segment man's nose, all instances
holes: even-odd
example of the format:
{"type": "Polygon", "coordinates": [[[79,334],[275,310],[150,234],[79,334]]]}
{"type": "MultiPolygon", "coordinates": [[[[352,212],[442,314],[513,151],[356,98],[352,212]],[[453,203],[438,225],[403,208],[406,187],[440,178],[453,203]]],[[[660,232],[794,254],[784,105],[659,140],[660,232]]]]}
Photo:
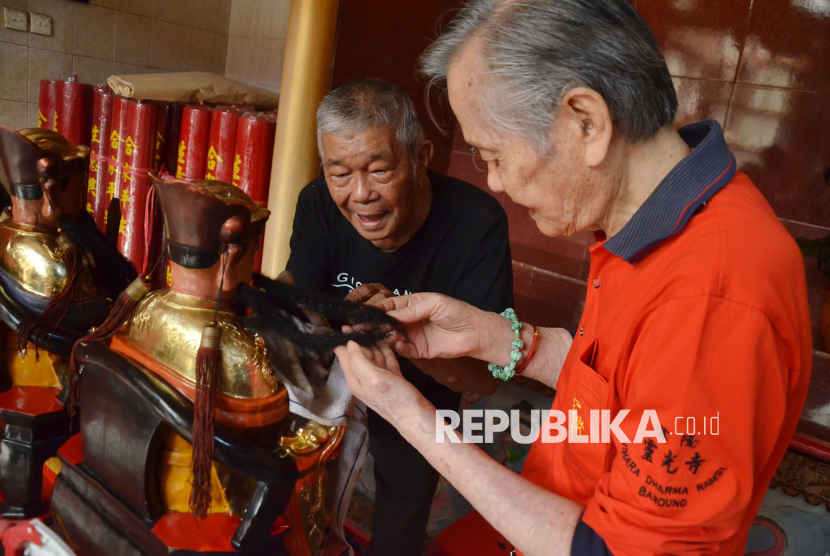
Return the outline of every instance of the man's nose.
{"type": "Polygon", "coordinates": [[[495,193],[502,193],[504,190],[503,186],[497,172],[488,166],[487,171],[487,182],[489,189],[495,193]]]}
{"type": "Polygon", "coordinates": [[[369,178],[362,174],[358,174],[354,183],[354,189],[352,190],[351,197],[352,201],[360,203],[367,203],[373,200],[374,193],[369,178]]]}

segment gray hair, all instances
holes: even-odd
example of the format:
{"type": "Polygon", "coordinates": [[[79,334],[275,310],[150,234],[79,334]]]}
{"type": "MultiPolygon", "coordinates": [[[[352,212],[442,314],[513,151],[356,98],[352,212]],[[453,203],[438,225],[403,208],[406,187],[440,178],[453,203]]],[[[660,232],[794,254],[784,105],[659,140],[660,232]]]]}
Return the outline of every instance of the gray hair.
{"type": "Polygon", "coordinates": [[[628,0],[470,0],[452,21],[445,32],[421,57],[422,72],[430,78],[430,86],[445,86],[449,67],[453,60],[473,38],[481,41],[481,58],[491,80],[482,96],[480,108],[488,125],[510,135],[524,137],[541,154],[550,153],[549,136],[551,124],[563,97],[570,89],[580,86],[591,88],[601,95],[608,106],[616,132],[632,141],[646,140],[673,122],[677,109],[677,97],[669,72],[652,32],[628,0]]]}
{"type": "Polygon", "coordinates": [[[362,131],[388,126],[393,129],[397,142],[407,150],[414,164],[418,151],[426,139],[412,100],[405,91],[386,81],[379,79],[360,79],[348,83],[328,93],[319,106],[317,113],[317,137],[319,153],[323,157],[322,134],[351,135],[362,131]]]}

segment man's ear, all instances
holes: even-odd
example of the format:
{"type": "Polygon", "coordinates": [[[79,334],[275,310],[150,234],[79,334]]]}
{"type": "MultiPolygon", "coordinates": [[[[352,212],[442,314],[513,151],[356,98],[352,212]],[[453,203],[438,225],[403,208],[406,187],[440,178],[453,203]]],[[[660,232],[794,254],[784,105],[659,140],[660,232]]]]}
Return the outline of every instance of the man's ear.
{"type": "Polygon", "coordinates": [[[568,126],[568,140],[581,142],[584,155],[585,164],[589,167],[597,167],[604,161],[608,153],[613,133],[613,124],[609,109],[601,95],[592,89],[585,87],[577,87],[570,90],[564,95],[559,111],[559,120],[568,126]]]}
{"type": "Polygon", "coordinates": [[[426,171],[434,154],[434,144],[429,140],[425,140],[419,149],[416,156],[417,162],[417,173],[420,174],[426,171]]]}

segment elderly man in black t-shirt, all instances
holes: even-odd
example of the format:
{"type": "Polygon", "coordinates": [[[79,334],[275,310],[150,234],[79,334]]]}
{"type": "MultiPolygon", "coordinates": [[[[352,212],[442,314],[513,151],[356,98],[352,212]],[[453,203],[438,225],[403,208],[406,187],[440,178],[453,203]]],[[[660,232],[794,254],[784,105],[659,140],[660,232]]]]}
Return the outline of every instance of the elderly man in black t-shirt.
{"type": "MultiPolygon", "coordinates": [[[[299,195],[287,268],[300,286],[341,295],[354,302],[375,303],[387,297],[418,292],[440,292],[485,310],[499,312],[512,305],[512,271],[506,214],[494,198],[466,182],[428,171],[434,145],[426,139],[410,98],[399,88],[381,80],[359,80],[347,84],[326,95],[317,112],[317,134],[324,175],[307,185],[299,195]]],[[[370,450],[375,462],[376,493],[371,552],[374,556],[420,555],[438,474],[383,418],[369,412],[370,450]]],[[[482,369],[483,363],[470,359],[443,360],[401,360],[401,372],[439,409],[458,409],[461,392],[494,393],[498,382],[482,369]]]]}

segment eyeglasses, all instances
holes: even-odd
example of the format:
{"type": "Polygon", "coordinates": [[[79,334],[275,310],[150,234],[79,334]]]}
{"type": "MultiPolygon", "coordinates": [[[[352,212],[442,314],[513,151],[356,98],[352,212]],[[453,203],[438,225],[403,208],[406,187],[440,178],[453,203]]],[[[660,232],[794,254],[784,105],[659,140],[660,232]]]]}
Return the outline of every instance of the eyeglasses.
{"type": "Polygon", "coordinates": [[[478,167],[476,161],[476,157],[479,156],[479,152],[478,148],[473,146],[469,146],[472,156],[472,160],[473,164],[477,171],[481,172],[485,172],[487,168],[483,169],[482,169],[478,167]]]}

